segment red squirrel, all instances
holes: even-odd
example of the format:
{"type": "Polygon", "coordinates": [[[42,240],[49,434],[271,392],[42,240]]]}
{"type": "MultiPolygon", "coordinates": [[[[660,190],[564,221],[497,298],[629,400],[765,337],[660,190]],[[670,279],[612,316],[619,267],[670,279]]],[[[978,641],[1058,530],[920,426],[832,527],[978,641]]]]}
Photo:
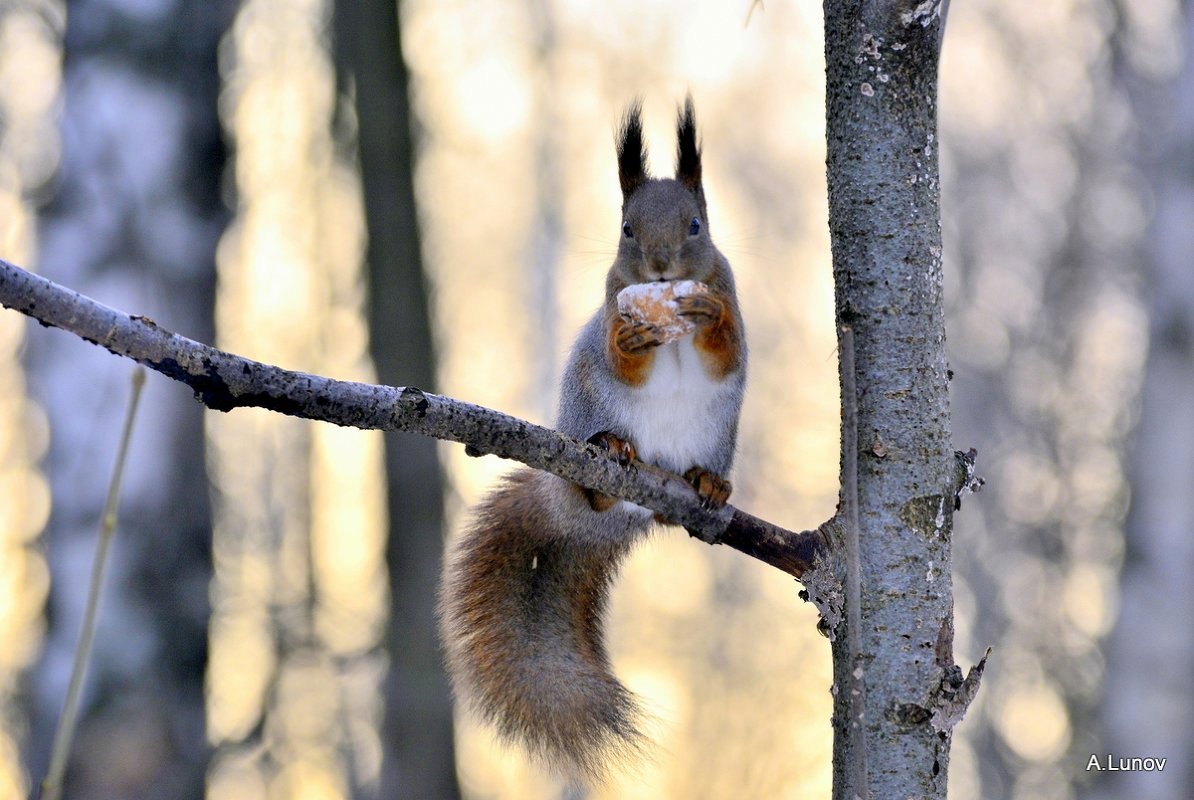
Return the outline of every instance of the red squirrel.
{"type": "MultiPolygon", "coordinates": [[[[502,739],[520,742],[555,770],[580,780],[599,780],[613,763],[635,754],[644,744],[635,697],[613,676],[603,637],[603,620],[610,588],[622,560],[657,520],[651,510],[582,488],[545,472],[520,468],[480,502],[467,529],[452,546],[443,574],[439,611],[447,664],[456,694],[496,728],[502,739]]],[[[606,278],[605,301],[579,333],[563,375],[557,429],[601,446],[627,466],[636,458],[686,476],[706,502],[717,507],[727,502],[731,486],[724,477],[731,467],[745,382],[747,350],[730,264],[711,241],[692,97],[679,112],[676,178],[653,178],[648,174],[639,103],[630,105],[615,138],[623,203],[619,250],[606,278]],[[616,296],[628,285],[681,280],[702,282],[710,291],[675,299],[678,315],[692,323],[692,332],[666,344],[655,325],[619,315],[616,296]]]]}

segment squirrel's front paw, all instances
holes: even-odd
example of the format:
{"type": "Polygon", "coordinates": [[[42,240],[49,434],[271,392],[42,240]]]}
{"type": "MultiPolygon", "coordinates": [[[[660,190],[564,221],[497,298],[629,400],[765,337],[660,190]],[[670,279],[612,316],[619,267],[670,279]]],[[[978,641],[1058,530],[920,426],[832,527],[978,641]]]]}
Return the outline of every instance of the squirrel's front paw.
{"type": "Polygon", "coordinates": [[[684,473],[684,478],[695,488],[705,507],[715,509],[723,507],[727,502],[732,491],[732,486],[729,481],[716,474],[698,467],[693,467],[684,473]]]}
{"type": "Polygon", "coordinates": [[[624,353],[633,354],[661,345],[663,340],[656,326],[650,323],[627,320],[623,320],[615,336],[615,343],[618,349],[624,353]]]}
{"type": "Polygon", "coordinates": [[[677,308],[677,314],[698,325],[708,325],[720,319],[725,312],[724,301],[712,294],[706,293],[699,293],[676,298],[674,302],[677,308]]]}

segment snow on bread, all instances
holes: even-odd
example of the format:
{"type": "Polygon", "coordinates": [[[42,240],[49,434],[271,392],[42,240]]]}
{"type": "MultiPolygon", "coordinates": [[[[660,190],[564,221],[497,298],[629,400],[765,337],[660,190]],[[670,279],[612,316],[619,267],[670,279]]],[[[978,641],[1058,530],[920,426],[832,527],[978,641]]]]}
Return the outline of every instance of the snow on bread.
{"type": "Polygon", "coordinates": [[[695,324],[678,314],[677,298],[709,292],[708,286],[700,282],[689,280],[644,283],[627,286],[617,294],[617,306],[619,314],[630,320],[653,324],[664,344],[679,340],[695,330],[695,324]]]}

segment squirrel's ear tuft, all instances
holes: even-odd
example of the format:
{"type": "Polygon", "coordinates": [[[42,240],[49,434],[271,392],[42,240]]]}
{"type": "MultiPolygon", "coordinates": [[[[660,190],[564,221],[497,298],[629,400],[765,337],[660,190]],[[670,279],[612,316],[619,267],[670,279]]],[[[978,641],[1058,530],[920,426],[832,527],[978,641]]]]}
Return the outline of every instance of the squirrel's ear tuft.
{"type": "Polygon", "coordinates": [[[624,203],[638,187],[649,179],[646,166],[647,152],[643,137],[641,116],[642,108],[641,100],[635,99],[628,107],[624,115],[616,138],[619,177],[624,203]]]}
{"type": "Polygon", "coordinates": [[[676,169],[676,179],[692,190],[698,192],[701,188],[701,162],[700,145],[698,141],[693,100],[690,93],[686,98],[685,102],[678,115],[677,134],[678,139],[676,169]]]}

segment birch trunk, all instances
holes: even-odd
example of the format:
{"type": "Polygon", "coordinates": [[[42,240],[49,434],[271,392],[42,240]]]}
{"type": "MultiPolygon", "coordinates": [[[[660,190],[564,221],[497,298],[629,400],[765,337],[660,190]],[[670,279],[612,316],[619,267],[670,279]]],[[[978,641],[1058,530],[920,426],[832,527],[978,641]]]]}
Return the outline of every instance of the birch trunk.
{"type": "Polygon", "coordinates": [[[958,686],[952,651],[951,528],[953,451],[951,441],[945,349],[937,155],[937,67],[942,23],[940,2],[849,1],[824,3],[827,74],[827,167],[837,322],[853,330],[853,374],[843,374],[843,408],[856,404],[857,439],[848,442],[849,426],[843,426],[843,488],[857,469],[857,498],[843,490],[843,510],[856,500],[858,521],[859,631],[839,625],[833,647],[835,686],[834,798],[945,798],[951,723],[943,709],[950,686],[958,686]]]}

